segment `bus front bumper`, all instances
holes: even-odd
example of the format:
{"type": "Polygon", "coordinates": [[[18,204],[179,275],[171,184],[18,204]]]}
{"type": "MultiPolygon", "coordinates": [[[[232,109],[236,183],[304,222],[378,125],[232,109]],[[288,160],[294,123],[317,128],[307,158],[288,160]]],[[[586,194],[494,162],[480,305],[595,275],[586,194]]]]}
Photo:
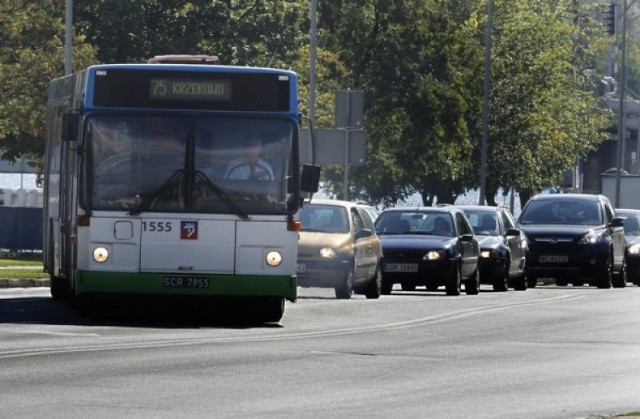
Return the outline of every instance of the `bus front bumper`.
{"type": "Polygon", "coordinates": [[[79,296],[89,294],[131,294],[135,295],[186,296],[237,297],[254,297],[269,296],[282,297],[294,303],[297,299],[297,279],[296,275],[290,276],[229,275],[210,274],[178,275],[174,274],[150,273],[77,271],[76,275],[75,294],[79,296]]]}

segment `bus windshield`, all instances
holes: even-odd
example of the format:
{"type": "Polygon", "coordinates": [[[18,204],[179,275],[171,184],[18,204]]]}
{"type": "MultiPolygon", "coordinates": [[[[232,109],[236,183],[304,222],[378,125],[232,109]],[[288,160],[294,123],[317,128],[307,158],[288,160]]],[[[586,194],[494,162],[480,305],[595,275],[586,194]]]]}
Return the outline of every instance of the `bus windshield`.
{"type": "Polygon", "coordinates": [[[249,214],[283,214],[287,212],[287,180],[289,176],[291,151],[295,126],[293,122],[285,119],[261,119],[170,116],[92,115],[85,125],[85,142],[86,152],[83,168],[81,200],[84,208],[90,210],[124,210],[133,213],[148,212],[192,212],[236,214],[244,218],[249,214]]]}

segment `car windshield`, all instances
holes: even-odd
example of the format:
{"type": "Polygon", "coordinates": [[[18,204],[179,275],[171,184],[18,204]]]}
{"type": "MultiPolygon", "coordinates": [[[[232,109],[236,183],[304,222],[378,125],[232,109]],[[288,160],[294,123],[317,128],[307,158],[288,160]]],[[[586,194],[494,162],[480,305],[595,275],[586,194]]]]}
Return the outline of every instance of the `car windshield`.
{"type": "Polygon", "coordinates": [[[395,210],[381,213],[375,223],[377,232],[382,235],[403,234],[418,234],[423,235],[454,236],[454,232],[451,214],[444,212],[401,211],[395,211],[395,210]]]}
{"type": "Polygon", "coordinates": [[[624,227],[625,235],[630,236],[640,236],[640,215],[630,215],[626,216],[622,215],[621,216],[624,220],[624,227]]]}
{"type": "Polygon", "coordinates": [[[500,234],[498,227],[497,216],[497,212],[477,211],[465,209],[464,211],[476,235],[487,236],[499,236],[500,234]]]}
{"type": "Polygon", "coordinates": [[[301,231],[310,232],[337,233],[349,233],[349,226],[346,208],[340,206],[316,204],[305,204],[301,210],[300,217],[302,225],[301,231]]]}
{"type": "Polygon", "coordinates": [[[524,209],[520,216],[520,224],[524,225],[539,224],[557,224],[580,225],[601,225],[603,221],[597,201],[561,199],[557,200],[535,200],[530,202],[524,209]]]}

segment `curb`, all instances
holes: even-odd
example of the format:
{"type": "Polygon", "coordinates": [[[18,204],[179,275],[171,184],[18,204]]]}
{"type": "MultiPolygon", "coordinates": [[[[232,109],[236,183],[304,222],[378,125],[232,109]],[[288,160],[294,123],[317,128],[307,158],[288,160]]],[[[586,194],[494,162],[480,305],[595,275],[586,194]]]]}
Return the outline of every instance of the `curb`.
{"type": "Polygon", "coordinates": [[[50,280],[45,278],[41,279],[33,278],[34,279],[26,278],[21,278],[17,279],[11,278],[0,278],[0,288],[20,288],[43,287],[50,287],[50,280]]]}

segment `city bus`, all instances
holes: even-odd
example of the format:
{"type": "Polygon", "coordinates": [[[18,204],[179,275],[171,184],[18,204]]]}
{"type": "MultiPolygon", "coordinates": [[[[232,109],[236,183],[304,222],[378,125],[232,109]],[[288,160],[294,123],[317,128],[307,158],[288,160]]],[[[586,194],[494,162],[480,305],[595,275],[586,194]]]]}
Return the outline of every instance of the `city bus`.
{"type": "Polygon", "coordinates": [[[216,61],[185,56],[168,56],[141,64],[99,64],[51,81],[49,89],[44,181],[43,244],[44,269],[49,275],[53,299],[68,299],[77,304],[117,296],[202,297],[214,304],[221,297],[245,301],[263,322],[280,322],[286,301],[297,301],[296,267],[299,223],[297,215],[305,193],[317,191],[319,166],[299,164],[299,113],[296,73],[287,70],[218,65],[216,61]]]}

